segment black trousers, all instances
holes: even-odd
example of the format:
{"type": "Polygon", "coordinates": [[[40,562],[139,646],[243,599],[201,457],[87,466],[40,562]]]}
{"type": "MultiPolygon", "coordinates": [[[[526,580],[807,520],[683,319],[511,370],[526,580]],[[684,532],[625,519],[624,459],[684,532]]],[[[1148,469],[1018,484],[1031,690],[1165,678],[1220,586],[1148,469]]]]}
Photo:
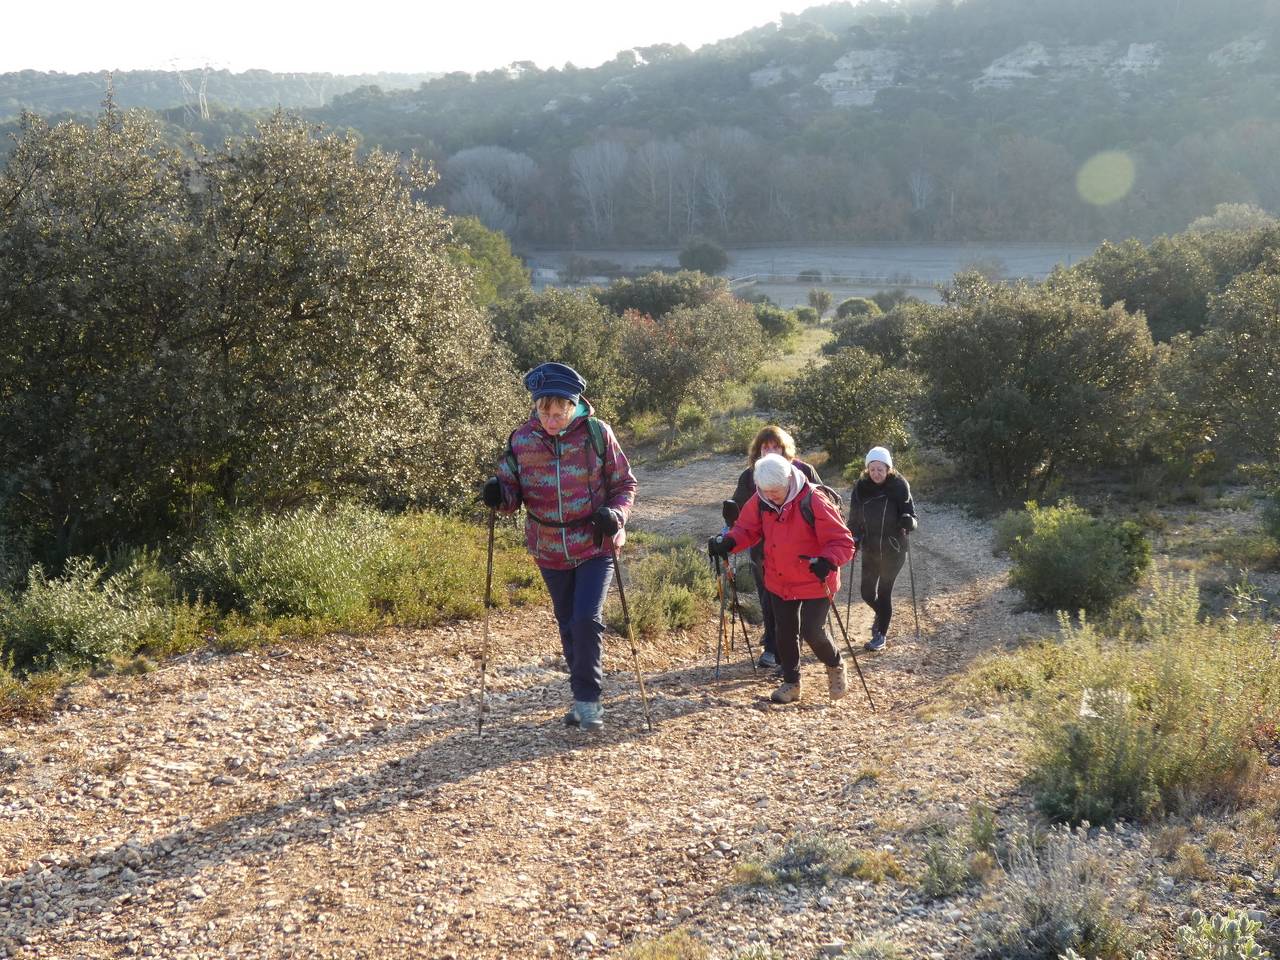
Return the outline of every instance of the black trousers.
{"type": "Polygon", "coordinates": [[[826,666],[837,666],[841,659],[826,629],[826,620],[829,604],[827,598],[804,600],[785,600],[770,592],[767,616],[773,619],[773,636],[785,681],[794,683],[800,680],[800,653],[799,640],[802,636],[819,660],[826,666]]]}
{"type": "Polygon", "coordinates": [[[875,612],[874,629],[887,635],[892,615],[892,592],[895,581],[906,560],[906,550],[893,550],[887,543],[883,550],[867,550],[862,553],[861,593],[863,599],[875,612]]]}

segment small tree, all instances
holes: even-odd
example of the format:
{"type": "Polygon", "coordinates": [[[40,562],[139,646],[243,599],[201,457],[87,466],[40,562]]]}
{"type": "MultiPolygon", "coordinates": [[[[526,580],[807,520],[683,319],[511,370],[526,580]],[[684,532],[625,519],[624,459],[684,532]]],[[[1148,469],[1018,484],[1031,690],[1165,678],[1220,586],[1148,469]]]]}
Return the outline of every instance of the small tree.
{"type": "Polygon", "coordinates": [[[946,306],[927,308],[916,344],[916,365],[928,383],[921,424],[926,436],[1005,493],[1022,493],[1035,484],[1042,493],[1060,468],[1096,463],[1128,452],[1135,432],[1140,399],[1153,371],[1152,341],[1144,320],[1116,305],[1103,309],[1094,286],[1059,271],[1042,285],[995,285],[976,275],[960,275],[948,292],[946,306]]]}
{"type": "Polygon", "coordinates": [[[842,301],[836,308],[836,318],[842,320],[851,318],[870,317],[879,315],[882,311],[875,301],[861,297],[851,297],[842,301]]]}
{"type": "Polygon", "coordinates": [[[540,293],[525,293],[490,307],[490,317],[496,334],[512,351],[517,371],[526,371],[543,362],[554,361],[565,363],[575,368],[588,383],[587,394],[603,416],[610,416],[623,391],[619,376],[621,363],[618,351],[620,321],[586,292],[548,289],[540,293]]]}
{"type": "Polygon", "coordinates": [[[512,297],[530,289],[529,272],[518,257],[512,253],[509,240],[505,234],[488,228],[476,217],[460,217],[450,221],[454,241],[449,246],[450,259],[468,273],[472,288],[472,302],[479,307],[485,307],[499,300],[512,297]]]}
{"type": "Polygon", "coordinates": [[[822,445],[836,462],[846,462],[859,452],[879,443],[896,449],[906,445],[908,438],[908,417],[919,392],[919,379],[910,372],[886,366],[882,360],[857,347],[840,351],[824,364],[810,361],[783,396],[783,407],[805,443],[822,445]]]}
{"type": "Polygon", "coordinates": [[[674,431],[680,406],[687,402],[703,404],[726,382],[744,380],[752,374],[763,354],[761,329],[750,306],[725,295],[699,307],[680,307],[656,318],[632,310],[623,316],[622,351],[634,386],[629,406],[632,411],[655,410],[663,414],[674,431]]]}
{"type": "Polygon", "coordinates": [[[703,238],[694,238],[687,243],[678,255],[678,262],[683,270],[696,271],[711,275],[720,273],[728,266],[729,258],[724,249],[716,242],[703,238]]]}
{"type": "Polygon", "coordinates": [[[1134,239],[1118,243],[1104,242],[1092,256],[1075,268],[1097,283],[1104,307],[1121,301],[1129,312],[1145,312],[1154,339],[1165,340],[1183,331],[1197,332],[1204,327],[1207,313],[1207,299],[1217,288],[1212,262],[1205,256],[1199,238],[1187,234],[1170,237],[1159,237],[1149,247],[1134,239]]]}
{"type": "Polygon", "coordinates": [[[808,293],[807,299],[809,304],[817,313],[819,320],[823,317],[830,308],[832,301],[832,297],[831,292],[813,287],[808,293]]]}

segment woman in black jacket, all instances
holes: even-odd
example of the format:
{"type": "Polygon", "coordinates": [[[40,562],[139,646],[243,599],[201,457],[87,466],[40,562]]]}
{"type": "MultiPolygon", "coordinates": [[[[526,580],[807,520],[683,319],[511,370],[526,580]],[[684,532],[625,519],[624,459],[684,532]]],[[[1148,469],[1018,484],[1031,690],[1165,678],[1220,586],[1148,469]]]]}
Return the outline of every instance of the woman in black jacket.
{"type": "MultiPolygon", "coordinates": [[[[768,425],[760,430],[749,447],[747,467],[739,478],[732,498],[740,510],[756,492],[754,473],[755,464],[762,456],[772,453],[785,457],[814,485],[820,484],[821,480],[815,468],[796,457],[795,441],[787,431],[777,425],[768,425]]],[[[758,662],[759,667],[770,668],[779,667],[776,644],[772,629],[773,621],[769,608],[769,594],[764,585],[764,572],[763,568],[764,546],[762,541],[749,549],[764,624],[763,651],[758,662]]]]}
{"type": "Polygon", "coordinates": [[[870,652],[884,649],[892,614],[892,591],[895,580],[906,560],[909,534],[918,527],[909,485],[905,477],[894,471],[889,449],[877,446],[866,454],[864,474],[856,481],[851,494],[849,524],[862,559],[861,595],[875,613],[870,640],[864,647],[870,652]]]}

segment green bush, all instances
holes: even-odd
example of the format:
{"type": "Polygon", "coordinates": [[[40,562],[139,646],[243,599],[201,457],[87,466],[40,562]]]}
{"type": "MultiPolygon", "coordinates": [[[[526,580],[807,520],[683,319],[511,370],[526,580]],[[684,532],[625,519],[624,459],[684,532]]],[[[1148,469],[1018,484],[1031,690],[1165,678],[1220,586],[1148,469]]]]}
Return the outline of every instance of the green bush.
{"type": "Polygon", "coordinates": [[[890,365],[910,365],[914,356],[914,343],[928,314],[929,308],[922,304],[910,303],[901,305],[886,313],[867,316],[856,316],[833,324],[834,339],[823,346],[823,353],[832,354],[849,347],[859,347],[880,358],[890,365]]]}
{"type": "Polygon", "coordinates": [[[844,462],[873,445],[884,444],[896,451],[906,446],[908,417],[919,391],[917,378],[908,371],[887,367],[883,361],[860,349],[850,347],[821,364],[811,360],[791,386],[784,399],[784,409],[795,425],[803,444],[823,446],[835,462],[844,462]]]}
{"type": "Polygon", "coordinates": [[[539,293],[525,293],[492,306],[489,315],[498,338],[510,348],[517,370],[526,371],[543,362],[555,361],[573,366],[587,382],[587,394],[603,417],[612,416],[623,385],[619,382],[618,323],[608,310],[585,292],[548,289],[539,293]]]}
{"type": "Polygon", "coordinates": [[[718,274],[728,266],[729,258],[722,246],[711,239],[695,238],[688,241],[678,254],[678,262],[682,269],[709,274],[718,274]]]}
{"type": "Polygon", "coordinates": [[[1030,536],[1033,531],[1033,516],[1029,509],[1008,510],[1001,514],[993,523],[992,552],[994,556],[1009,556],[1018,541],[1030,536]]]}
{"type": "Polygon", "coordinates": [[[1009,547],[1014,563],[1010,576],[1010,583],[1022,590],[1029,604],[1036,608],[1094,612],[1103,610],[1135,584],[1150,562],[1150,546],[1140,527],[1134,522],[1106,522],[1094,518],[1070,501],[1056,507],[1039,507],[1033,502],[1027,504],[1027,512],[1030,518],[1030,533],[1015,540],[1009,547]]]}
{"type": "Polygon", "coordinates": [[[927,387],[920,424],[922,434],[968,469],[985,477],[1002,493],[1022,493],[1036,487],[1042,493],[1061,469],[1083,469],[1091,464],[1128,456],[1141,429],[1138,416],[1140,399],[1154,371],[1152,341],[1144,320],[1117,305],[1101,308],[1095,287],[1060,272],[1039,285],[995,285],[976,275],[958,275],[943,307],[914,308],[921,316],[921,331],[912,339],[913,368],[923,374],[927,387]]]}
{"type": "Polygon", "coordinates": [[[878,316],[882,312],[878,304],[868,298],[856,297],[851,297],[842,301],[836,308],[836,317],[841,320],[849,318],[858,318],[878,316]]]}
{"type": "Polygon", "coordinates": [[[819,318],[822,318],[830,307],[833,298],[830,292],[822,289],[815,288],[808,291],[807,298],[809,304],[814,310],[819,318]]]}
{"type": "Polygon", "coordinates": [[[1178,927],[1176,936],[1181,955],[1188,960],[1266,960],[1270,955],[1257,942],[1255,938],[1262,928],[1262,923],[1250,919],[1245,910],[1233,911],[1210,918],[1197,909],[1192,911],[1189,924],[1178,927]]]}
{"type": "Polygon", "coordinates": [[[452,238],[444,213],[420,200],[436,176],[394,153],[359,147],[354,137],[327,135],[282,114],[264,120],[252,135],[193,153],[173,149],[153,121],[109,107],[94,125],[27,118],[0,172],[0,323],[8,346],[0,354],[0,483],[19,527],[39,530],[54,561],[121,542],[155,542],[233,504],[256,509],[355,491],[398,503],[454,504],[466,495],[507,434],[519,383],[483,316],[470,304],[468,280],[448,256],[452,238]]]}
{"type": "Polygon", "coordinates": [[[160,639],[172,628],[173,617],[143,589],[122,576],[109,577],[88,558],[79,557],[69,560],[62,576],[50,579],[39,566],[31,569],[24,592],[14,598],[0,597],[0,664],[7,661],[18,674],[47,670],[68,670],[98,665],[121,653],[129,653],[147,641],[160,639]]]}
{"type": "MultiPolygon", "coordinates": [[[[627,594],[632,626],[638,637],[655,638],[677,629],[690,629],[709,614],[711,600],[716,596],[715,580],[709,568],[705,553],[688,542],[660,540],[652,544],[646,543],[645,552],[626,562],[623,569],[627,580],[627,594]]],[[[625,630],[620,603],[614,598],[607,609],[606,621],[617,633],[625,630]]]]}
{"type": "MultiPolygon", "coordinates": [[[[369,600],[374,610],[391,622],[402,625],[425,626],[448,619],[480,616],[483,612],[483,590],[487,559],[486,527],[438,513],[414,512],[390,518],[390,540],[375,564],[369,600]]],[[[496,608],[537,602],[546,598],[542,577],[525,551],[521,524],[500,523],[495,538],[493,603],[496,608]]]]}
{"type": "Polygon", "coordinates": [[[813,325],[819,322],[819,313],[812,307],[799,307],[795,309],[794,313],[797,319],[801,324],[808,325],[813,325]]]}
{"type": "Polygon", "coordinates": [[[794,312],[784,310],[770,303],[761,303],[754,306],[756,318],[767,335],[773,340],[786,340],[799,332],[801,325],[794,312]]]}
{"type": "Polygon", "coordinates": [[[687,403],[703,407],[722,390],[725,383],[748,380],[764,355],[762,331],[751,307],[725,294],[697,307],[679,306],[658,317],[631,309],[622,317],[621,350],[628,362],[631,391],[626,408],[630,414],[655,409],[674,427],[681,407],[687,403]]]}
{"type": "Polygon", "coordinates": [[[1250,797],[1263,763],[1260,734],[1280,720],[1280,663],[1265,623],[1228,619],[1202,623],[1193,618],[1199,592],[1193,580],[1179,585],[1186,598],[1154,598],[1152,615],[1124,628],[1115,642],[1105,642],[1094,626],[1073,627],[1063,620],[1063,651],[1069,661],[1036,699],[1035,717],[1036,747],[1031,776],[1039,809],[1056,819],[1104,824],[1119,819],[1155,819],[1169,812],[1191,812],[1208,805],[1240,802],[1250,797]]]}
{"type": "Polygon", "coordinates": [[[342,504],[334,509],[308,508],[278,515],[236,515],[215,524],[186,551],[182,561],[190,587],[226,607],[256,617],[299,617],[337,624],[357,624],[368,612],[375,574],[386,559],[390,540],[388,518],[371,508],[342,504]]]}
{"type": "Polygon", "coordinates": [[[969,884],[970,876],[967,861],[969,851],[961,838],[953,833],[949,833],[944,837],[931,842],[923,855],[925,870],[920,882],[921,892],[931,899],[944,899],[962,891],[969,884]]]}

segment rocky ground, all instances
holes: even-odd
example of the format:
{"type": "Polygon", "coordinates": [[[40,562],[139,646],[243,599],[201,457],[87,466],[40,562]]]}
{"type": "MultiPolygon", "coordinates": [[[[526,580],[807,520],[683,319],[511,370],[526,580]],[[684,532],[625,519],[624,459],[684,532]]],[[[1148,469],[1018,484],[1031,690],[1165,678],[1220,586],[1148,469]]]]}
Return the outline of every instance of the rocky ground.
{"type": "MultiPolygon", "coordinates": [[[[624,639],[609,641],[606,730],[593,736],[560,725],[568,689],[555,652],[553,621],[545,608],[493,616],[492,707],[478,736],[475,691],[480,622],[324,640],[232,655],[195,654],[170,662],[149,675],[86,682],[68,691],[51,721],[0,728],[0,957],[586,957],[606,954],[683,926],[726,957],[757,942],[796,959],[835,955],[860,937],[883,938],[909,957],[971,957],[982,891],[930,902],[918,892],[919,856],[912,825],[959,817],[977,800],[1001,814],[1026,810],[1020,754],[991,714],[934,710],[959,670],[979,653],[1051,628],[1046,618],[1017,611],[1003,562],[990,556],[988,528],[957,510],[923,504],[914,557],[922,636],[915,641],[906,575],[899,583],[898,619],[886,653],[860,658],[876,711],[856,684],[846,701],[828,704],[820,665],[807,661],[803,703],[776,708],[740,649],[718,683],[702,651],[712,626],[643,651],[654,725],[647,731],[624,639]],[[891,853],[907,872],[879,883],[849,877],[824,886],[735,886],[735,866],[798,834],[838,837],[860,850],[891,853]]],[[[715,530],[720,499],[736,475],[736,460],[724,457],[644,476],[636,524],[667,533],[715,530]]],[[[1139,855],[1132,837],[1107,834],[1113,859],[1139,855]]],[[[869,620],[854,606],[855,644],[869,620]]]]}

